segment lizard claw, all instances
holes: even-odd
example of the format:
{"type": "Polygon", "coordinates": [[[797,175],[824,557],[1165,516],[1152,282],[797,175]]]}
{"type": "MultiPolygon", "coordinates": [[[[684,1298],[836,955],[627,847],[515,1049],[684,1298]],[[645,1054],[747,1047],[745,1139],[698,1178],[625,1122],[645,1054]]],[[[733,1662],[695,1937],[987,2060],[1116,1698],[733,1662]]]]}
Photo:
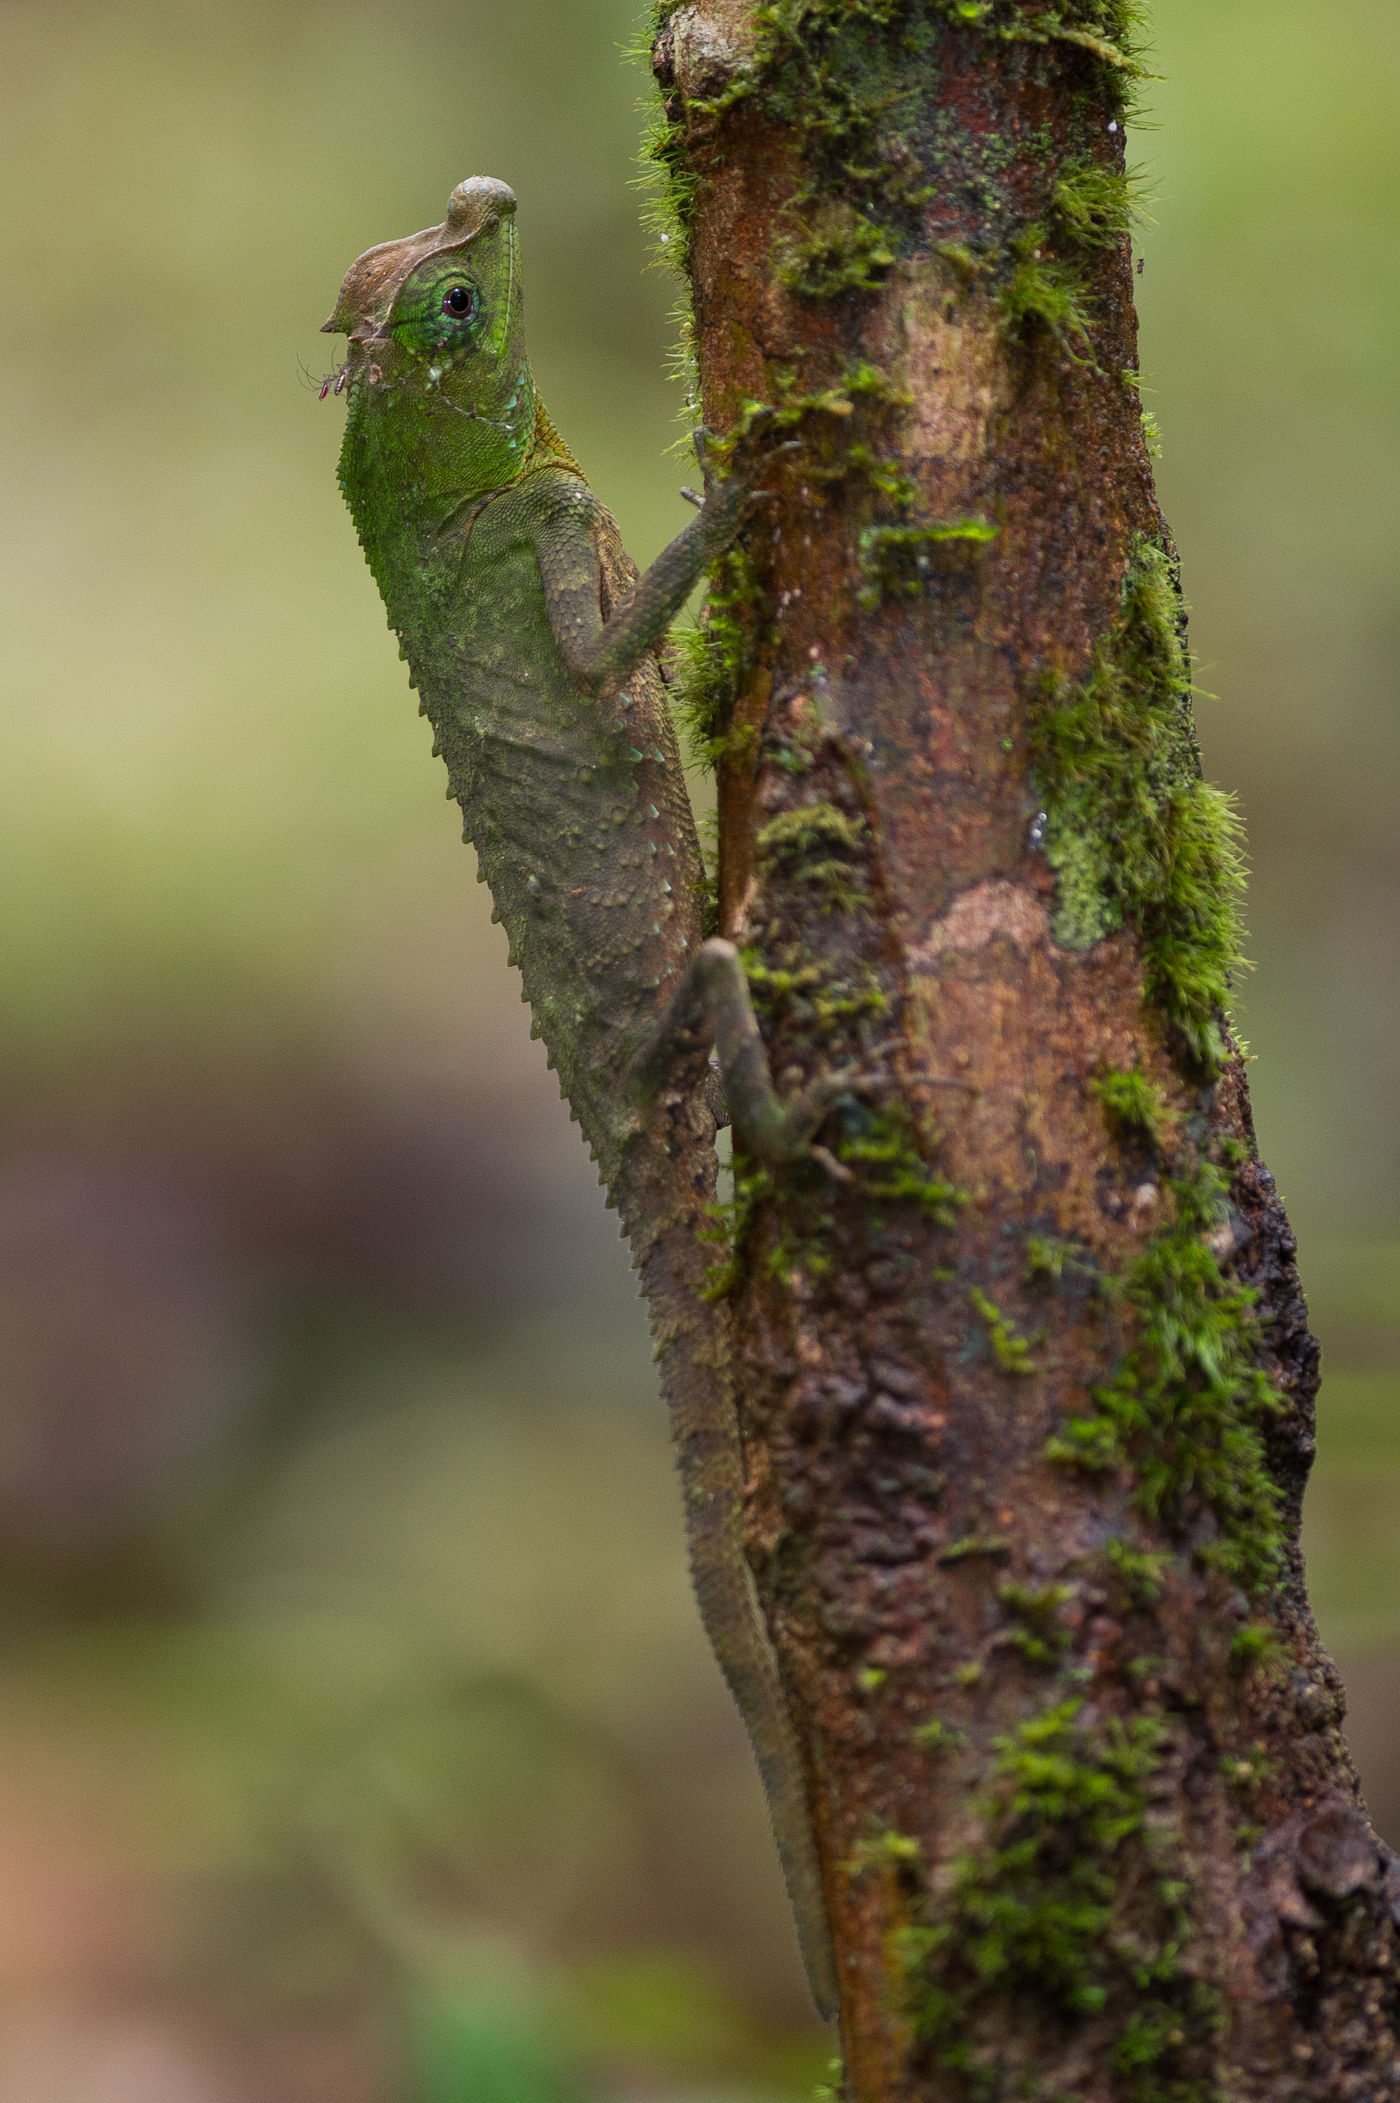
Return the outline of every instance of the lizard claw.
{"type": "Polygon", "coordinates": [[[772,428],[779,413],[766,404],[752,412],[746,428],[728,453],[722,468],[720,457],[725,451],[725,441],[707,426],[697,426],[692,437],[704,484],[704,498],[698,500],[691,491],[681,491],[693,501],[713,501],[723,489],[730,495],[741,492],[744,502],[769,500],[773,492],[753,489],[752,483],[776,458],[802,450],[800,441],[793,437],[774,444],[763,444],[763,434],[772,428]]]}
{"type": "Polygon", "coordinates": [[[817,1144],[815,1135],[827,1115],[843,1095],[866,1095],[876,1093],[889,1085],[888,1077],[847,1067],[818,1078],[791,1098],[765,1128],[744,1135],[753,1152],[775,1164],[793,1163],[812,1158],[838,1183],[856,1180],[828,1149],[817,1144]]]}
{"type": "Polygon", "coordinates": [[[702,424],[693,429],[692,439],[697,460],[701,470],[705,495],[709,496],[718,482],[723,479],[715,456],[722,443],[718,435],[709,427],[702,424]]]}

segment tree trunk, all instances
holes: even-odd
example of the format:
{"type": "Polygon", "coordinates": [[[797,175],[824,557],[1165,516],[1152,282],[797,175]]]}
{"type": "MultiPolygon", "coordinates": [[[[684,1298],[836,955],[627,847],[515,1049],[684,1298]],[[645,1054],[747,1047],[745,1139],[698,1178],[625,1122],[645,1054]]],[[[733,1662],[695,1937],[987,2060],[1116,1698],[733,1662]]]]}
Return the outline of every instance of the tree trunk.
{"type": "Polygon", "coordinates": [[[742,944],[776,1072],[789,1088],[837,1068],[859,1077],[822,1128],[810,1166],[775,1174],[738,1161],[727,1292],[747,1454],[747,1545],[805,1750],[841,1976],[849,2096],[1197,2103],[1394,2097],[1400,1868],[1368,1826],[1340,1729],[1343,1694],[1310,1620],[1296,1538],[1318,1375],[1286,1219],[1254,1143],[1243,1066],[1222,1014],[1237,953],[1238,861],[1227,802],[1199,778],[1176,557],[1156,503],[1138,392],[1123,130],[1134,74],[1129,0],[662,1],[654,49],[671,250],[690,272],[704,421],[730,434],[760,423],[789,442],[742,549],[721,562],[687,671],[690,708],[719,770],[721,931],[742,944]]]}

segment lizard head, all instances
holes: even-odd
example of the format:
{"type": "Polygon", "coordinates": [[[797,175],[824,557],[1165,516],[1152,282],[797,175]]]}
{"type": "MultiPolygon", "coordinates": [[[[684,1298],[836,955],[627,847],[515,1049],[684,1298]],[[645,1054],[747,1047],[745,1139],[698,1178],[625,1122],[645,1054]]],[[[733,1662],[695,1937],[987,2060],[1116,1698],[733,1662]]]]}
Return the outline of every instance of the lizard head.
{"type": "Polygon", "coordinates": [[[355,431],[378,453],[387,448],[412,461],[417,484],[433,497],[463,497],[512,482],[528,453],[535,426],[535,400],[524,348],[515,195],[506,184],[477,176],[456,186],[443,224],[370,249],[352,264],[324,330],[348,337],[346,373],[352,403],[347,449],[355,431]]]}

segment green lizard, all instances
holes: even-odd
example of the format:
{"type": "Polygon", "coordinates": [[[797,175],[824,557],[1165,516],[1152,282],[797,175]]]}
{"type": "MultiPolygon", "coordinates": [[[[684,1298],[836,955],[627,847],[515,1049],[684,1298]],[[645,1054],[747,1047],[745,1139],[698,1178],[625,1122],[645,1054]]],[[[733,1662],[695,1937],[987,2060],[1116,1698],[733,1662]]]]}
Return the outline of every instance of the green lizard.
{"type": "Polygon", "coordinates": [[[736,537],[752,504],[762,440],[721,479],[698,438],[705,493],[697,516],[639,578],[615,527],[537,400],[524,345],[514,194],[502,182],[473,177],[454,190],[443,225],[369,250],[352,265],[326,330],[348,335],[349,355],[333,384],[349,396],[339,481],[460,805],[542,1039],[628,1237],[650,1309],[662,1384],[679,1453],[691,1569],[702,1620],[755,1746],[813,1997],[824,2015],[834,2012],[835,1976],[805,1780],[776,1665],[759,1617],[740,1544],[742,1462],[720,1309],[706,1302],[703,1227],[715,1192],[715,1123],[707,1053],[714,1043],[740,1145],[765,1160],[790,1160],[809,1144],[840,1078],[786,1108],[776,1099],[736,950],[701,938],[702,864],[656,648],[705,566],[736,537]]]}

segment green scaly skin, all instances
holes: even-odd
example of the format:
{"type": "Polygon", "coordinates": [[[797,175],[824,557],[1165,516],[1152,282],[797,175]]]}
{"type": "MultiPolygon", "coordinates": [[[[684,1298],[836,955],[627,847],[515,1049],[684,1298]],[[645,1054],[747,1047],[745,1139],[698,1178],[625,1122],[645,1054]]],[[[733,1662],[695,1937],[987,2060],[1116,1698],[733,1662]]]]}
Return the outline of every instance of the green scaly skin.
{"type": "Polygon", "coordinates": [[[640,579],[616,531],[536,399],[523,339],[514,196],[504,184],[478,177],[457,187],[443,226],[370,250],[351,267],[327,329],[349,336],[349,360],[336,385],[350,397],[339,480],[444,761],[541,1037],[629,1238],[650,1309],[663,1388],[678,1446],[692,1575],[703,1622],[755,1746],[815,2002],[831,2014],[836,1982],[803,1771],[772,1653],[757,1612],[740,1543],[742,1468],[721,1311],[703,1300],[707,1262],[701,1234],[715,1191],[714,1119],[706,1053],[715,1038],[742,1136],[773,1159],[805,1146],[823,1104],[777,1105],[733,949],[701,938],[702,863],[655,647],[707,563],[736,536],[753,495],[743,474],[711,480],[698,515],[640,579]]]}

